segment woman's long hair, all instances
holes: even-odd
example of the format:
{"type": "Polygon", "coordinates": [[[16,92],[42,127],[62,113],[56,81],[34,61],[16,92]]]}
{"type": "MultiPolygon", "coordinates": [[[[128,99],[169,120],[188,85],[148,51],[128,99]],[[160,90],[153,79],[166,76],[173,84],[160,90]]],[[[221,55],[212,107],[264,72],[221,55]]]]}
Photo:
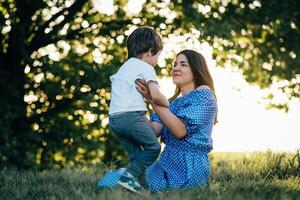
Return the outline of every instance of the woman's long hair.
{"type": "MultiPolygon", "coordinates": [[[[207,85],[212,91],[216,99],[214,83],[208,67],[204,57],[203,56],[203,55],[193,50],[183,50],[176,55],[176,57],[181,54],[185,55],[191,68],[193,75],[195,83],[196,88],[202,85],[207,85]]],[[[179,96],[181,92],[180,88],[177,85],[173,96],[168,100],[173,100],[179,96]]],[[[215,124],[217,121],[217,116],[215,119],[215,124]]]]}

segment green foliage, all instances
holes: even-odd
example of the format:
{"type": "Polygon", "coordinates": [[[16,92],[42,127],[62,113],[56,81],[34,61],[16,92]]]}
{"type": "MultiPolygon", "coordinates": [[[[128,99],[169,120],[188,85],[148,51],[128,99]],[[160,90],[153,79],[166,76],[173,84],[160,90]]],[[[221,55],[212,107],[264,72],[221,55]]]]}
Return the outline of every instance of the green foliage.
{"type": "MultiPolygon", "coordinates": [[[[264,88],[271,86],[275,82],[286,80],[280,87],[288,99],[299,98],[300,91],[299,82],[299,1],[282,1],[278,0],[252,1],[237,0],[229,1],[176,1],[162,2],[154,0],[144,2],[141,13],[131,14],[125,11],[127,1],[114,1],[117,10],[111,15],[107,15],[95,8],[92,1],[78,0],[73,2],[60,0],[33,0],[29,1],[11,0],[0,0],[0,28],[1,32],[0,43],[0,86],[4,92],[0,97],[0,164],[22,167],[38,166],[42,168],[58,168],[65,166],[106,163],[111,161],[121,164],[126,163],[124,151],[108,129],[107,124],[110,86],[109,78],[126,58],[125,42],[130,30],[136,26],[146,25],[154,27],[165,40],[170,34],[181,35],[199,31],[194,37],[201,42],[208,42],[213,46],[214,57],[220,66],[225,67],[229,64],[239,68],[243,73],[247,81],[257,84],[264,88]]],[[[172,54],[166,61],[166,68],[156,68],[158,75],[169,75],[172,54]]],[[[271,105],[287,110],[288,102],[277,104],[270,100],[271,105]]],[[[275,96],[269,95],[271,100],[275,96]]]]}
{"type": "Polygon", "coordinates": [[[0,182],[1,180],[0,195],[0,199],[100,199],[169,199],[173,200],[190,199],[274,199],[298,199],[300,192],[299,161],[292,161],[295,156],[300,157],[299,152],[293,153],[284,153],[261,152],[257,153],[212,153],[210,156],[212,163],[212,169],[211,178],[208,184],[204,187],[192,190],[180,190],[164,192],[153,194],[147,191],[141,196],[130,193],[120,188],[113,190],[101,190],[97,188],[97,183],[99,179],[108,170],[116,166],[112,166],[108,167],[104,166],[75,168],[66,168],[58,170],[31,171],[25,170],[19,171],[5,168],[0,171],[0,182]],[[285,174],[284,166],[289,165],[290,161],[295,163],[290,172],[280,179],[276,174],[285,174]],[[264,170],[273,171],[274,167],[278,167],[275,175],[265,177],[264,170]],[[275,161],[281,157],[288,158],[280,163],[275,161]],[[276,163],[276,166],[270,166],[269,163],[276,163]]]}

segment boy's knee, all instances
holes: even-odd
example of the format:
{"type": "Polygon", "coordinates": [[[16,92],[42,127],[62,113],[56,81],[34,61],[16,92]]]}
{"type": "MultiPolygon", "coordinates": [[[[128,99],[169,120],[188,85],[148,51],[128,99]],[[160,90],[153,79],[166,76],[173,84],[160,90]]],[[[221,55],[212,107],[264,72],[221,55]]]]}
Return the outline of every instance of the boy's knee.
{"type": "Polygon", "coordinates": [[[161,146],[159,142],[157,141],[158,142],[154,142],[145,146],[144,149],[145,150],[151,154],[152,155],[151,157],[153,157],[153,156],[156,157],[160,154],[161,148],[161,146]]]}
{"type": "Polygon", "coordinates": [[[154,144],[152,149],[153,149],[154,152],[158,154],[159,154],[161,150],[161,146],[159,142],[158,142],[154,144]]]}

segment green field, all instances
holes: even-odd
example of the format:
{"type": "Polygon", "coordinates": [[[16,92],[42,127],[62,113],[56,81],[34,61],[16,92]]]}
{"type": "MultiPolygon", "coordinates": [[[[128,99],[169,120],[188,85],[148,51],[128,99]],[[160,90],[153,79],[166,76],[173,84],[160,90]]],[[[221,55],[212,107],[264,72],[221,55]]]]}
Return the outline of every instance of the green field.
{"type": "Polygon", "coordinates": [[[45,171],[29,170],[23,171],[2,167],[0,174],[0,199],[82,199],[134,199],[138,200],[145,199],[166,199],[171,200],[194,199],[300,199],[300,151],[292,153],[277,153],[269,152],[241,153],[211,153],[210,157],[212,165],[211,176],[208,185],[198,189],[187,191],[182,190],[165,192],[154,194],[147,192],[143,195],[136,195],[121,189],[113,190],[101,190],[97,188],[97,182],[109,167],[102,166],[70,168],[58,170],[49,170],[45,171]]]}

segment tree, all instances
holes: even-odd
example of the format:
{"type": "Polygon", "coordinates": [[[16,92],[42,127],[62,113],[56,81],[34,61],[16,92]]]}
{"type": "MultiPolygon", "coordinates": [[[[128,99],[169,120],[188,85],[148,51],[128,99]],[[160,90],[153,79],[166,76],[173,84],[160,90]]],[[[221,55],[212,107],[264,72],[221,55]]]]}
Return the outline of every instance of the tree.
{"type": "MultiPolygon", "coordinates": [[[[299,69],[299,2],[291,0],[284,1],[280,0],[250,1],[243,0],[223,1],[174,1],[168,2],[146,1],[139,13],[131,14],[126,11],[126,1],[114,1],[115,12],[109,15],[97,10],[92,1],[79,0],[73,1],[54,0],[50,1],[28,0],[0,0],[0,27],[1,31],[0,72],[1,76],[0,85],[4,91],[0,98],[0,108],[2,112],[0,119],[0,157],[2,163],[24,167],[28,167],[36,164],[43,167],[57,167],[76,164],[108,162],[112,160],[120,160],[125,156],[118,143],[107,128],[107,118],[110,87],[109,78],[126,58],[125,42],[129,32],[137,25],[146,25],[154,27],[165,39],[171,33],[184,34],[194,30],[201,31],[197,39],[203,42],[209,42],[214,48],[214,56],[220,66],[233,65],[242,71],[247,81],[257,84],[264,88],[270,87],[274,82],[286,80],[286,84],[281,88],[290,100],[293,96],[299,99],[299,69]]],[[[166,68],[156,68],[159,74],[165,69],[170,70],[170,57],[167,61],[166,68]]],[[[288,102],[284,102],[279,108],[288,108],[288,102]]]]}
{"type": "Polygon", "coordinates": [[[279,0],[273,1],[269,0],[259,1],[256,0],[252,1],[247,0],[245,1],[232,1],[228,3],[224,1],[221,5],[212,5],[210,14],[204,16],[215,17],[217,22],[209,26],[206,36],[212,39],[212,44],[217,46],[214,49],[214,55],[221,65],[225,66],[227,61],[231,66],[236,66],[243,74],[246,80],[250,83],[256,84],[263,88],[268,88],[278,84],[277,88],[286,96],[288,100],[281,102],[274,101],[274,94],[270,93],[268,97],[270,101],[269,108],[274,107],[288,111],[290,101],[294,98],[299,100],[300,88],[300,66],[299,68],[300,60],[299,55],[300,51],[299,47],[300,37],[300,13],[298,9],[300,2],[291,0],[285,1],[279,0]],[[215,14],[217,11],[221,11],[221,13],[215,14]]]}
{"type": "Polygon", "coordinates": [[[108,91],[109,83],[108,76],[113,73],[122,60],[110,61],[113,55],[120,57],[124,50],[117,44],[108,44],[112,41],[110,34],[114,31],[121,31],[129,21],[124,20],[120,21],[105,17],[94,10],[90,10],[92,4],[83,0],[79,0],[72,3],[68,1],[17,1],[1,2],[2,18],[2,32],[4,36],[1,40],[1,72],[2,76],[1,85],[5,92],[1,97],[1,108],[4,113],[1,117],[1,157],[3,162],[23,167],[39,164],[57,167],[64,165],[72,165],[76,162],[81,163],[87,162],[97,163],[100,159],[109,160],[109,155],[122,155],[118,148],[113,148],[113,144],[105,142],[111,136],[106,128],[107,123],[103,123],[107,112],[108,91]],[[106,65],[98,63],[92,59],[99,56],[100,48],[104,48],[106,55],[105,59],[106,65]],[[104,150],[112,153],[105,156],[104,150]],[[121,49],[116,53],[114,49],[121,49]]]}

